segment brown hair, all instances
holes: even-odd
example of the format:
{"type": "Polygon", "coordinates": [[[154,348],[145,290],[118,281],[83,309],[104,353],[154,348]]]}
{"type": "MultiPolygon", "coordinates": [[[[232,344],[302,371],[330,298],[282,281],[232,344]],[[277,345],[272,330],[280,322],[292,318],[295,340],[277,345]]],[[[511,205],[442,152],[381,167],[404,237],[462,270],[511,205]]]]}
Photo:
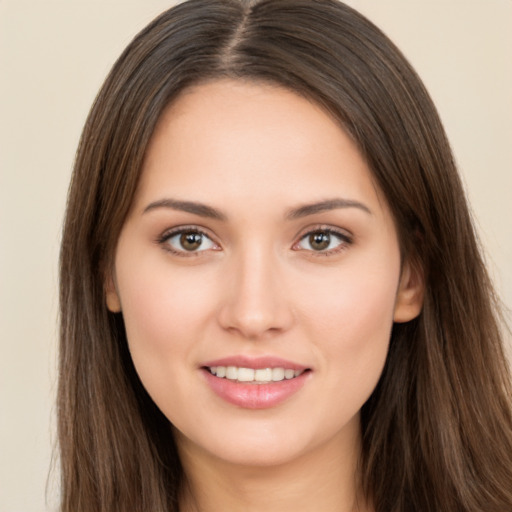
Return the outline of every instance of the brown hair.
{"type": "Polygon", "coordinates": [[[416,74],[395,46],[369,21],[337,0],[190,0],[165,12],[137,35],[115,64],[98,95],[87,120],[79,146],[70,190],[61,253],[61,332],[58,419],[62,481],[62,512],[177,511],[183,476],[169,424],[146,393],[131,363],[121,315],[109,313],[104,300],[104,277],[109,268],[123,223],[134,197],[148,141],[163,110],[186,86],[221,77],[277,83],[315,101],[333,115],[357,143],[393,212],[405,257],[413,258],[424,269],[426,285],[424,308],[418,319],[394,326],[388,358],[381,380],[362,411],[363,450],[361,460],[362,489],[380,512],[512,511],[512,423],[510,379],[502,344],[496,302],[479,250],[464,195],[445,134],[433,104],[416,74]]]}

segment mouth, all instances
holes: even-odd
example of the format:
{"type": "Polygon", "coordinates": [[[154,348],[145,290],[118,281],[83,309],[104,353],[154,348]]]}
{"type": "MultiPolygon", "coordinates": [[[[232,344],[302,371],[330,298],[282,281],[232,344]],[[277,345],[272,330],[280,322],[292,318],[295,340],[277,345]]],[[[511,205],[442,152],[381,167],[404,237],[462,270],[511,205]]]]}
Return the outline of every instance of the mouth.
{"type": "Polygon", "coordinates": [[[234,361],[218,361],[207,364],[201,367],[206,383],[215,394],[225,401],[243,409],[269,409],[287,401],[300,392],[309,380],[312,369],[288,364],[282,360],[278,361],[264,358],[259,361],[252,360],[252,364],[242,358],[237,359],[241,359],[236,367],[234,361]]]}
{"type": "Polygon", "coordinates": [[[223,400],[243,409],[266,409],[278,406],[300,393],[301,389],[309,382],[314,369],[298,363],[272,355],[250,356],[239,354],[205,362],[200,366],[206,383],[215,394],[223,400]]]}
{"type": "Polygon", "coordinates": [[[234,382],[250,384],[269,384],[269,383],[295,379],[304,373],[310,371],[309,369],[297,369],[282,367],[253,368],[233,366],[206,366],[205,368],[211,375],[234,382]]]}

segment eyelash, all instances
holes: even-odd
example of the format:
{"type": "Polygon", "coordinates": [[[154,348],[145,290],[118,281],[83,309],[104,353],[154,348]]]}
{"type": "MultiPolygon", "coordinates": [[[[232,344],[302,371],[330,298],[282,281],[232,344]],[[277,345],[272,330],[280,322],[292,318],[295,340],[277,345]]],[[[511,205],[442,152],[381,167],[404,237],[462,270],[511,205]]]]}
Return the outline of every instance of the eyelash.
{"type": "MultiPolygon", "coordinates": [[[[353,242],[353,238],[346,233],[331,227],[319,226],[309,229],[299,237],[297,242],[292,245],[292,249],[297,251],[304,250],[309,252],[314,256],[328,256],[336,254],[348,248],[353,242]],[[339,240],[339,244],[334,248],[327,250],[302,249],[298,247],[303,241],[315,234],[321,234],[335,237],[339,240]]],[[[180,250],[175,249],[170,245],[169,240],[176,236],[188,233],[200,235],[208,240],[218,248],[212,250],[221,250],[219,245],[214,241],[210,235],[200,228],[196,226],[183,226],[165,232],[155,241],[168,252],[181,257],[196,257],[211,249],[195,250],[187,251],[186,249],[180,250]]]]}
{"type": "MultiPolygon", "coordinates": [[[[296,243],[293,244],[292,248],[296,248],[300,243],[315,234],[322,234],[336,237],[339,241],[336,247],[328,250],[320,250],[316,251],[314,250],[302,249],[309,252],[313,256],[318,256],[323,257],[335,255],[347,249],[351,245],[353,244],[353,238],[345,232],[331,227],[321,226],[316,226],[318,227],[309,228],[308,231],[301,235],[296,243]]],[[[300,248],[295,250],[301,250],[300,248]]]]}
{"type": "MultiPolygon", "coordinates": [[[[186,249],[178,250],[172,247],[169,242],[171,238],[188,233],[193,234],[197,234],[211,241],[215,246],[219,247],[217,243],[213,241],[212,237],[202,229],[196,226],[183,226],[165,232],[157,239],[157,243],[161,245],[165,250],[175,255],[182,257],[196,257],[202,255],[200,254],[206,250],[199,250],[187,251],[186,249]]],[[[218,248],[213,250],[219,250],[218,248]]]]}

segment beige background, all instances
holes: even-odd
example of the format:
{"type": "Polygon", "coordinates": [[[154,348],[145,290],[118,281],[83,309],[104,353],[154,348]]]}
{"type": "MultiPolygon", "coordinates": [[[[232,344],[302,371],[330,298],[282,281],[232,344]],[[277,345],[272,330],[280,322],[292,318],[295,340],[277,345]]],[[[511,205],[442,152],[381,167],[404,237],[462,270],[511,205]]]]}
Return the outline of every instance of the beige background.
{"type": "MultiPolygon", "coordinates": [[[[56,373],[57,301],[57,264],[60,228],[71,166],[81,128],[95,94],[112,63],[134,34],[172,2],[160,0],[119,1],[115,0],[74,1],[0,0],[0,512],[33,512],[56,509],[57,485],[50,483],[47,503],[44,494],[55,436],[52,421],[56,373]]],[[[385,30],[405,53],[422,76],[440,110],[464,178],[496,283],[508,307],[512,307],[512,58],[512,0],[354,0],[350,2],[385,30]]]]}

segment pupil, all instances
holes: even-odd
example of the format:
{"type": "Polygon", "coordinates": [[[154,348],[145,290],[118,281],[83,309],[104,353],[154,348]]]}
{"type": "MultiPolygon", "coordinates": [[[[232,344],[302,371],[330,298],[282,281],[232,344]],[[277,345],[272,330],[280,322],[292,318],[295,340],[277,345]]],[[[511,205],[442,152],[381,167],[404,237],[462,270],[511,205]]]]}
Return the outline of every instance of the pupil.
{"type": "Polygon", "coordinates": [[[317,232],[310,235],[309,240],[311,247],[315,250],[323,250],[329,247],[330,241],[330,237],[329,233],[321,232],[317,232]]]}
{"type": "Polygon", "coordinates": [[[186,233],[182,233],[180,237],[180,243],[185,250],[190,251],[195,250],[200,247],[202,240],[202,236],[200,233],[188,232],[186,233]]]}

